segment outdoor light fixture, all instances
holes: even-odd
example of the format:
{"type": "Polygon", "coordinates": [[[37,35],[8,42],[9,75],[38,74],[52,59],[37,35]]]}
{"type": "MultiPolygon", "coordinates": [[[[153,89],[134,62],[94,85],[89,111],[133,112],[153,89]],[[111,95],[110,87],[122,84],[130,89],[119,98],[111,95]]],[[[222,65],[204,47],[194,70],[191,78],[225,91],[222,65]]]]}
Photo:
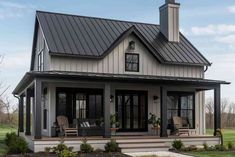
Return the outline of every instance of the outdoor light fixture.
{"type": "Polygon", "coordinates": [[[131,50],[135,50],[135,42],[134,41],[130,41],[129,44],[129,49],[131,50]]]}
{"type": "Polygon", "coordinates": [[[113,102],[114,96],[112,95],[110,95],[110,102],[113,102]]]}
{"type": "Polygon", "coordinates": [[[159,98],[159,97],[155,95],[154,97],[153,95],[153,99],[155,103],[159,98]]]}

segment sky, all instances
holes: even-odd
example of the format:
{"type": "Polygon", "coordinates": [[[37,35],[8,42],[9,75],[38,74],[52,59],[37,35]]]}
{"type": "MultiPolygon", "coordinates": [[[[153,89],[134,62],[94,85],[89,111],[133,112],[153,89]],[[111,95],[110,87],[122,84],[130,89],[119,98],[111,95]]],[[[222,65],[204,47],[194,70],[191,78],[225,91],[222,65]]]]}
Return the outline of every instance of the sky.
{"type": "MultiPolygon", "coordinates": [[[[107,18],[142,22],[159,24],[159,7],[163,4],[165,0],[0,0],[0,54],[4,56],[3,62],[0,66],[0,79],[4,86],[9,88],[6,93],[13,101],[17,101],[10,95],[14,88],[23,76],[29,69],[35,18],[35,14],[36,10],[66,13],[81,15],[107,18]]],[[[232,82],[230,86],[222,86],[222,97],[227,98],[231,101],[235,101],[235,86],[233,82],[235,82],[235,1],[232,0],[175,0],[181,4],[180,9],[180,27],[181,31],[194,45],[212,64],[206,73],[206,78],[232,82]]],[[[211,93],[207,93],[207,97],[211,96],[211,93]]]]}

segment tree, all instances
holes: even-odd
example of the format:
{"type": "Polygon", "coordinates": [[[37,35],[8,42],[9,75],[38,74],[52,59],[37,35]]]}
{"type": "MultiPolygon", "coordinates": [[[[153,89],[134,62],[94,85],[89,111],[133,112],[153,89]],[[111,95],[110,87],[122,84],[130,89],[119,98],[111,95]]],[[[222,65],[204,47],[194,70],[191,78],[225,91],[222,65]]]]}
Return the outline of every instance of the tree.
{"type": "Polygon", "coordinates": [[[214,102],[212,98],[211,97],[207,99],[206,102],[206,113],[207,115],[206,120],[206,124],[208,128],[213,128],[213,121],[214,107],[214,102]]]}

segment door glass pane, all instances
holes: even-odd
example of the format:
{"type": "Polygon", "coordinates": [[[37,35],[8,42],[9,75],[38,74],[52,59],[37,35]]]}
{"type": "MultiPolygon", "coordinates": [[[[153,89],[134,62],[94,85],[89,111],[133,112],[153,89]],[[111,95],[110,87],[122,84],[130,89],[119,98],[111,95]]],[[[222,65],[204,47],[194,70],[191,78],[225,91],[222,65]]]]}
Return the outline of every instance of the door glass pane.
{"type": "Polygon", "coordinates": [[[76,94],[76,118],[86,118],[86,95],[82,93],[78,93],[80,94],[76,94]]]}
{"type": "Polygon", "coordinates": [[[94,95],[89,95],[89,106],[88,104],[89,108],[89,118],[94,119],[96,118],[96,96],[94,95]]]}
{"type": "Polygon", "coordinates": [[[146,118],[147,117],[146,112],[146,104],[147,106],[146,101],[146,96],[145,95],[141,95],[140,98],[140,104],[138,105],[140,105],[139,109],[140,107],[139,118],[139,128],[141,129],[145,129],[147,125],[145,124],[147,123],[146,118]]]}
{"type": "Polygon", "coordinates": [[[126,129],[130,129],[131,127],[131,123],[130,125],[131,120],[131,116],[130,103],[130,95],[125,95],[124,101],[125,100],[124,102],[125,110],[124,109],[125,113],[125,127],[126,129]]]}
{"type": "Polygon", "coordinates": [[[139,112],[139,101],[138,97],[139,99],[138,95],[133,95],[133,127],[134,129],[138,129],[139,127],[138,122],[139,122],[138,120],[139,116],[138,118],[139,112]]]}
{"type": "Polygon", "coordinates": [[[96,95],[96,117],[94,118],[99,119],[103,117],[103,113],[102,100],[102,95],[96,95]]]}
{"type": "Polygon", "coordinates": [[[119,128],[122,129],[123,122],[122,115],[123,114],[122,109],[122,95],[118,95],[117,98],[117,106],[118,104],[117,109],[117,117],[120,124],[119,128]]]}
{"type": "Polygon", "coordinates": [[[58,117],[60,115],[66,116],[66,93],[59,93],[58,96],[58,102],[57,109],[57,113],[58,117]]]}

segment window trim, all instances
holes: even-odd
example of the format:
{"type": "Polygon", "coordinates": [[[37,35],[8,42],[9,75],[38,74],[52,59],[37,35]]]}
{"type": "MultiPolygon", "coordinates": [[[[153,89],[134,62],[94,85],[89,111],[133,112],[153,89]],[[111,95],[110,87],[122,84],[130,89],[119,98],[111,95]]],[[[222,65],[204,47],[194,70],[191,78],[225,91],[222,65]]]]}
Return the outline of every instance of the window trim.
{"type": "Polygon", "coordinates": [[[139,70],[140,68],[139,69],[140,63],[140,57],[138,56],[141,56],[137,53],[125,53],[125,71],[128,72],[139,72],[139,70]],[[129,70],[127,69],[127,65],[126,58],[127,60],[127,55],[136,55],[138,58],[138,63],[136,63],[137,65],[137,70],[129,70]]]}
{"type": "Polygon", "coordinates": [[[43,41],[43,46],[42,47],[38,52],[37,58],[38,56],[37,62],[38,60],[38,66],[37,64],[38,71],[44,71],[44,55],[45,45],[45,41],[43,41]]]}

